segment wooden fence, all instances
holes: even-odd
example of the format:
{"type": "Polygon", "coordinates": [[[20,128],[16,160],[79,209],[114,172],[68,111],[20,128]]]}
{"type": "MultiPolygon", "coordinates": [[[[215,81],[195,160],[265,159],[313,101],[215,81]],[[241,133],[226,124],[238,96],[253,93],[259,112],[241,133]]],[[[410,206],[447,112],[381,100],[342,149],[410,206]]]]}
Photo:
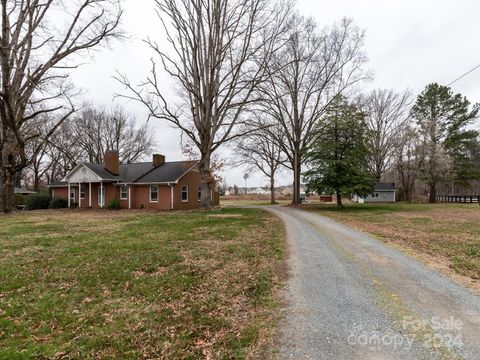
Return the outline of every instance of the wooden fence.
{"type": "Polygon", "coordinates": [[[437,196],[437,201],[439,202],[454,203],[480,203],[480,195],[443,195],[441,196],[437,196]]]}

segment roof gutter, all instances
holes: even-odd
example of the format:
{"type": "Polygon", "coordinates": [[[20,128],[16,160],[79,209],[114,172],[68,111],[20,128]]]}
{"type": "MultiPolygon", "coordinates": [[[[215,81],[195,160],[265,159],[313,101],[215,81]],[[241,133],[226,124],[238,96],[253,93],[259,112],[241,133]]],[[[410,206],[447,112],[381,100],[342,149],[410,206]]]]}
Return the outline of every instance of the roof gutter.
{"type": "Polygon", "coordinates": [[[130,185],[164,185],[178,184],[178,180],[174,181],[166,182],[150,182],[140,183],[136,182],[128,183],[130,185]]]}

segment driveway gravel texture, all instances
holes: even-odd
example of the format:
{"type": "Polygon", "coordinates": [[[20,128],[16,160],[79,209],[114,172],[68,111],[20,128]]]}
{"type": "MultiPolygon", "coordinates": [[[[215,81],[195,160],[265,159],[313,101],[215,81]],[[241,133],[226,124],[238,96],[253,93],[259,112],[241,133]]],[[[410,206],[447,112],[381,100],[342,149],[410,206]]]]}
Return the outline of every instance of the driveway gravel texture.
{"type": "Polygon", "coordinates": [[[417,260],[385,244],[371,236],[347,227],[317,214],[287,207],[271,206],[262,208],[279,216],[285,223],[288,241],[290,277],[284,292],[286,306],[280,329],[276,357],[282,359],[480,359],[480,297],[417,260]]]}

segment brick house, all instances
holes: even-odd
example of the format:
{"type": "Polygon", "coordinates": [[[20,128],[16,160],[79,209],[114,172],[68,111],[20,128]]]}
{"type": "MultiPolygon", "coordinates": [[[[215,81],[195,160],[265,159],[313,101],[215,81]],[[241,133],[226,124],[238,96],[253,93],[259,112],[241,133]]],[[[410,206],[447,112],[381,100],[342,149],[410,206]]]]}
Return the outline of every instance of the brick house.
{"type": "MultiPolygon", "coordinates": [[[[112,200],[117,199],[123,208],[132,209],[142,208],[164,210],[184,210],[200,208],[200,174],[197,168],[197,161],[166,162],[163,155],[154,154],[151,162],[120,164],[118,152],[114,151],[106,151],[103,164],[80,163],[60,181],[49,184],[50,191],[53,198],[63,198],[67,200],[70,206],[76,206],[80,208],[102,208],[108,205],[112,200]]],[[[214,205],[218,205],[219,201],[218,193],[213,193],[214,205]]]]}

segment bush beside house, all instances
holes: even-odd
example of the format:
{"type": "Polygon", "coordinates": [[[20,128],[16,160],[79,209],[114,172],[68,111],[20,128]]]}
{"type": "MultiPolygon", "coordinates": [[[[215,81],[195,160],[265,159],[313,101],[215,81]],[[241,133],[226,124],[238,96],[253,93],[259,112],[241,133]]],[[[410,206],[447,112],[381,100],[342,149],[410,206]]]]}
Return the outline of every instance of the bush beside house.
{"type": "Polygon", "coordinates": [[[113,199],[109,204],[107,207],[110,210],[119,210],[121,209],[121,205],[119,200],[117,199],[113,199]]]}
{"type": "Polygon", "coordinates": [[[28,211],[29,210],[33,210],[48,209],[51,201],[51,196],[47,193],[39,193],[37,194],[33,194],[27,197],[25,204],[28,211]]]}
{"type": "Polygon", "coordinates": [[[59,209],[68,208],[68,202],[66,199],[60,198],[52,198],[49,205],[49,209],[59,209]]]}

